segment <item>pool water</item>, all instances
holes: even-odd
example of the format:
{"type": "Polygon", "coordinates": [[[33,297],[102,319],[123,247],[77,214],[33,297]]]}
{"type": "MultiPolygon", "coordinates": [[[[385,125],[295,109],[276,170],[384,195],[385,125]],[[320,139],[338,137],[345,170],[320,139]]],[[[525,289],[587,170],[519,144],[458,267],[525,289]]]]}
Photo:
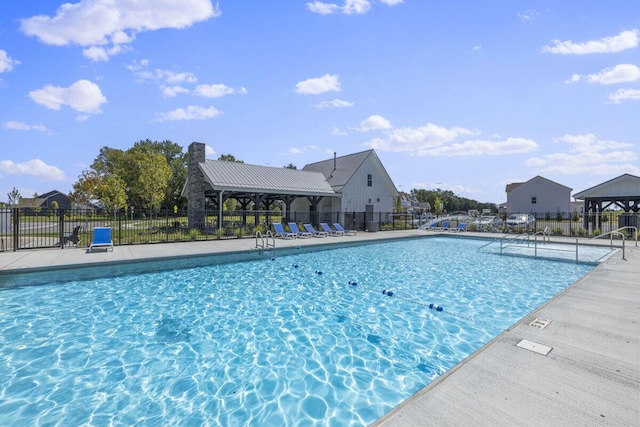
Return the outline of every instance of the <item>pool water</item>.
{"type": "Polygon", "coordinates": [[[593,265],[504,256],[480,251],[481,240],[435,237],[280,256],[276,255],[255,261],[64,283],[44,284],[0,289],[0,417],[5,425],[170,425],[174,426],[225,425],[369,425],[592,269],[593,265]],[[443,312],[428,308],[430,303],[443,306],[443,312]]]}

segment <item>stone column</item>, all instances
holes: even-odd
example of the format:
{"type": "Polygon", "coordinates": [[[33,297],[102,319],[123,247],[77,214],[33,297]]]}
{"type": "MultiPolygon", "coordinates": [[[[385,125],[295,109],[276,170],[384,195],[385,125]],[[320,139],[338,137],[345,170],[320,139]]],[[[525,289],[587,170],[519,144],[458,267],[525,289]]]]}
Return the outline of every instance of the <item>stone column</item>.
{"type": "Polygon", "coordinates": [[[196,228],[194,229],[204,230],[205,226],[205,183],[204,176],[198,165],[205,162],[205,143],[193,142],[188,148],[188,187],[187,191],[188,203],[188,229],[196,228]]]}

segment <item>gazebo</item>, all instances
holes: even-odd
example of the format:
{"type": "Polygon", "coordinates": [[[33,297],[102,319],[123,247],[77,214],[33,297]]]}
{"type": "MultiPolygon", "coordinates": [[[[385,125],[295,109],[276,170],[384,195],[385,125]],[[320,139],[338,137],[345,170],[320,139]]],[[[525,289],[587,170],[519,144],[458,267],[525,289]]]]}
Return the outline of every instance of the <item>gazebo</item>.
{"type": "Polygon", "coordinates": [[[205,225],[205,202],[207,198],[213,201],[219,211],[218,220],[218,228],[222,228],[222,211],[224,202],[229,199],[236,199],[245,212],[252,203],[257,211],[261,209],[267,210],[272,203],[279,200],[284,203],[286,215],[290,212],[292,201],[303,196],[310,202],[310,211],[315,211],[320,201],[325,197],[338,197],[322,173],[292,169],[247,164],[239,162],[212,160],[205,160],[205,144],[194,142],[188,147],[188,177],[182,192],[188,199],[188,227],[203,229],[205,225]]]}
{"type": "Polygon", "coordinates": [[[584,227],[588,228],[590,222],[593,227],[602,229],[602,212],[607,209],[613,206],[617,207],[623,210],[625,214],[619,216],[620,220],[619,227],[628,226],[633,226],[638,227],[638,214],[640,211],[640,177],[628,174],[622,175],[575,194],[573,199],[580,200],[584,200],[585,205],[584,210],[584,227]]]}

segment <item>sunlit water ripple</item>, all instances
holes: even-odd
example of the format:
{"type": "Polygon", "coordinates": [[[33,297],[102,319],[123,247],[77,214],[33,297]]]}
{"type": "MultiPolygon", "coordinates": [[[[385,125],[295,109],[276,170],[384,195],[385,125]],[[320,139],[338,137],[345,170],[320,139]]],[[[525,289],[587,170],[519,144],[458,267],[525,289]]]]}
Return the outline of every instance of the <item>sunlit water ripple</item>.
{"type": "Polygon", "coordinates": [[[463,239],[431,238],[338,249],[248,262],[101,279],[0,290],[0,417],[6,425],[234,425],[368,425],[472,353],[509,326],[588,272],[593,266],[482,253],[476,250],[483,242],[463,239]],[[444,306],[443,312],[428,309],[430,302],[444,306]],[[394,296],[383,295],[382,290],[392,290],[394,296]]]}

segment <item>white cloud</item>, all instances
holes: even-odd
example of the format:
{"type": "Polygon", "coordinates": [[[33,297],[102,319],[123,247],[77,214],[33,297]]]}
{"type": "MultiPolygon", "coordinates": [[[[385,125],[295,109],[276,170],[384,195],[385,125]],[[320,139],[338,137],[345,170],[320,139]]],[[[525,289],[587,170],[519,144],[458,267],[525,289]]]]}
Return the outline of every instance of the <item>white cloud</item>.
{"type": "Polygon", "coordinates": [[[623,149],[636,147],[633,144],[608,140],[602,140],[591,134],[583,135],[564,135],[553,142],[570,144],[567,152],[559,152],[540,157],[529,158],[525,165],[535,168],[537,173],[546,174],[574,175],[579,174],[603,175],[629,173],[634,174],[640,173],[640,167],[637,166],[639,157],[637,151],[623,149]]]}
{"type": "Polygon", "coordinates": [[[283,154],[291,154],[296,155],[311,151],[317,151],[318,147],[314,145],[309,145],[311,146],[297,147],[293,147],[287,150],[287,152],[283,154]]]}
{"type": "Polygon", "coordinates": [[[83,53],[92,60],[106,60],[111,55],[121,52],[123,48],[134,40],[137,33],[162,29],[184,29],[196,23],[222,14],[216,4],[215,8],[210,0],[82,0],[76,3],[65,3],[57,9],[55,16],[38,15],[21,20],[21,29],[25,34],[37,37],[42,43],[58,46],[76,44],[87,48],[83,53]]]}
{"type": "Polygon", "coordinates": [[[64,172],[60,169],[54,166],[48,165],[39,159],[34,159],[21,163],[15,163],[10,160],[0,160],[0,173],[15,175],[28,175],[47,181],[62,181],[66,179],[64,172]]]}
{"type": "MultiPolygon", "coordinates": [[[[538,146],[535,141],[523,138],[508,138],[496,141],[492,140],[460,140],[466,136],[479,134],[479,132],[460,127],[447,128],[430,123],[416,128],[395,128],[385,131],[386,136],[374,138],[363,145],[382,151],[406,152],[416,156],[465,156],[517,154],[529,152],[535,150],[538,146]]],[[[360,128],[364,128],[362,122],[360,128]]]]}
{"type": "Polygon", "coordinates": [[[438,147],[420,155],[445,156],[449,157],[456,156],[502,155],[527,153],[535,150],[539,145],[533,140],[522,138],[508,138],[502,141],[482,140],[469,140],[459,143],[455,143],[438,147]]]}
{"type": "Polygon", "coordinates": [[[175,86],[163,87],[162,90],[163,95],[167,97],[174,97],[181,93],[189,93],[189,89],[183,87],[178,85],[175,86]]]}
{"type": "Polygon", "coordinates": [[[348,135],[348,132],[342,131],[338,128],[337,127],[333,127],[330,133],[333,136],[341,136],[348,135]]]}
{"type": "Polygon", "coordinates": [[[475,45],[472,49],[472,51],[478,51],[482,49],[482,46],[480,45],[475,45]]]}
{"type": "Polygon", "coordinates": [[[13,59],[8,55],[6,51],[0,49],[0,73],[5,72],[11,71],[15,65],[21,64],[19,63],[21,62],[14,59],[13,59]]]}
{"type": "Polygon", "coordinates": [[[430,123],[426,125],[415,128],[395,128],[388,132],[385,137],[374,138],[364,145],[383,151],[409,152],[420,156],[429,154],[435,148],[451,142],[461,135],[469,135],[474,133],[464,128],[456,127],[450,129],[430,123]]]}
{"type": "Polygon", "coordinates": [[[156,120],[160,122],[165,121],[196,120],[202,120],[215,117],[223,113],[212,106],[207,108],[199,106],[189,106],[186,108],[179,108],[169,112],[159,114],[156,120]]]}
{"type": "Polygon", "coordinates": [[[30,125],[26,123],[19,121],[9,121],[4,123],[3,127],[6,129],[15,130],[21,130],[28,131],[32,130],[41,132],[46,133],[51,133],[45,126],[41,125],[30,125]]]}
{"type": "Polygon", "coordinates": [[[29,95],[33,101],[50,109],[59,111],[64,104],[79,112],[88,113],[101,113],[100,106],[108,100],[103,96],[98,85],[88,80],[79,80],[67,88],[48,85],[41,89],[31,91],[29,95]]]}
{"type": "Polygon", "coordinates": [[[536,12],[538,11],[531,9],[529,9],[517,14],[518,17],[524,21],[527,21],[533,19],[538,16],[539,16],[539,12],[536,12]]]}
{"type": "Polygon", "coordinates": [[[354,105],[354,103],[352,102],[342,100],[338,99],[335,99],[331,101],[325,101],[315,104],[314,107],[319,109],[330,108],[341,108],[350,107],[354,105]]]}
{"type": "MultiPolygon", "coordinates": [[[[364,14],[370,11],[372,7],[372,0],[345,0],[343,4],[339,5],[334,3],[328,3],[317,1],[306,3],[307,9],[312,12],[323,15],[327,15],[336,13],[340,13],[348,15],[357,14],[364,14]]],[[[379,2],[388,6],[394,6],[403,3],[403,0],[378,0],[379,2]]]]}
{"type": "Polygon", "coordinates": [[[205,145],[205,156],[212,156],[216,154],[216,152],[213,148],[208,145],[205,145]]]}
{"type": "Polygon", "coordinates": [[[366,119],[361,122],[359,127],[354,129],[363,132],[368,132],[374,130],[383,130],[390,129],[393,127],[390,121],[383,117],[379,115],[371,115],[366,119]]]}
{"type": "Polygon", "coordinates": [[[320,94],[331,91],[340,92],[340,83],[337,75],[326,74],[321,77],[307,79],[296,84],[296,93],[303,94],[320,94]]]}
{"type": "Polygon", "coordinates": [[[598,53],[613,53],[636,47],[638,47],[640,31],[636,29],[624,31],[617,35],[600,39],[577,43],[570,40],[566,41],[553,40],[551,46],[544,46],[542,49],[543,52],[555,54],[569,54],[578,55],[598,53]]]}
{"type": "Polygon", "coordinates": [[[607,151],[633,147],[633,144],[609,140],[602,140],[597,138],[594,134],[572,135],[567,134],[554,140],[555,143],[568,143],[571,147],[570,152],[581,153],[586,153],[607,151]]]}
{"type": "Polygon", "coordinates": [[[203,84],[197,86],[192,94],[199,96],[209,98],[217,98],[232,94],[246,94],[247,92],[246,88],[242,87],[238,89],[231,88],[223,84],[203,84]]]}
{"type": "Polygon", "coordinates": [[[624,100],[640,100],[640,90],[636,89],[620,89],[615,92],[609,94],[609,100],[614,103],[619,103],[624,100]]]}
{"type": "Polygon", "coordinates": [[[607,68],[598,73],[594,74],[584,75],[575,74],[565,83],[573,83],[585,79],[590,84],[594,84],[594,83],[606,85],[632,82],[640,79],[640,67],[630,64],[620,64],[613,67],[607,68]]]}

